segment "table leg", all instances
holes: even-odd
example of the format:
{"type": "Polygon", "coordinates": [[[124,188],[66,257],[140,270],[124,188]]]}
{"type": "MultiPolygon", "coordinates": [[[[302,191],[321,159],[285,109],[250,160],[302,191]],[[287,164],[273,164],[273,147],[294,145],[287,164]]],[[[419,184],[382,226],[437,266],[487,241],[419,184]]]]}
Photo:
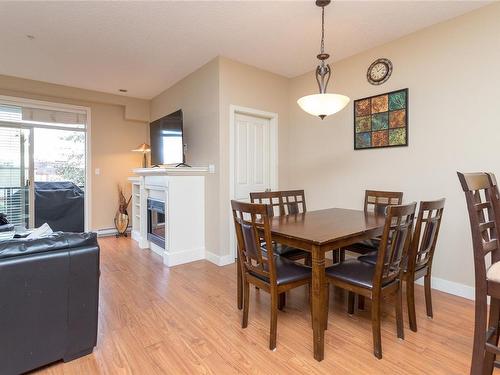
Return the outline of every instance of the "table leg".
{"type": "Polygon", "coordinates": [[[242,272],[239,257],[238,255],[236,260],[237,274],[237,306],[239,310],[242,310],[243,306],[243,291],[242,272]]]}
{"type": "Polygon", "coordinates": [[[324,306],[326,302],[325,299],[325,255],[319,246],[313,244],[312,251],[312,304],[313,336],[314,358],[318,361],[324,360],[324,330],[325,314],[326,312],[324,306]]]}

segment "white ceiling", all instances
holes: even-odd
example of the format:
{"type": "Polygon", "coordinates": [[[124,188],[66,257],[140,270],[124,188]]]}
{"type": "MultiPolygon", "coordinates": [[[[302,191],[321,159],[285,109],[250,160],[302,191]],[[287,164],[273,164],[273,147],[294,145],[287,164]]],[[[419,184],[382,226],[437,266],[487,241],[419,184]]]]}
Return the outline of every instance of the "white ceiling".
{"type": "MultiPolygon", "coordinates": [[[[153,97],[216,56],[221,55],[289,77],[293,77],[314,69],[319,46],[320,30],[320,10],[310,1],[270,1],[134,2],[0,2],[0,74],[15,76],[117,94],[120,88],[129,89],[126,95],[143,98],[153,97]],[[35,40],[26,36],[33,35],[35,40]]],[[[337,1],[326,8],[326,49],[335,61],[387,42],[417,30],[478,8],[488,3],[479,1],[366,1],[337,1]]]]}

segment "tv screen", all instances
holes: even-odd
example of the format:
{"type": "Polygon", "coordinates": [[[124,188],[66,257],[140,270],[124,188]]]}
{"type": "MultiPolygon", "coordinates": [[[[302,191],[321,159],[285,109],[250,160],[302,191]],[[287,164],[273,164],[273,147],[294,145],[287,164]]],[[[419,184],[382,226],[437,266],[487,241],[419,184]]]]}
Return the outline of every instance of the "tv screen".
{"type": "Polygon", "coordinates": [[[177,164],[184,163],[183,130],[183,114],[181,109],[175,112],[155,121],[150,124],[151,159],[151,165],[158,165],[177,164]]]}

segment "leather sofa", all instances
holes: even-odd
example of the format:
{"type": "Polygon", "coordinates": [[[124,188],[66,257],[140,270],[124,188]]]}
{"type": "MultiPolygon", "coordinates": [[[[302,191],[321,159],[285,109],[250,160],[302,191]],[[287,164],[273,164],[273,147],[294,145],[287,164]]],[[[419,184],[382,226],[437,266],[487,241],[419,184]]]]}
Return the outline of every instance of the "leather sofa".
{"type": "Polygon", "coordinates": [[[66,362],[91,353],[97,342],[99,272],[99,248],[95,233],[67,233],[57,232],[47,237],[33,240],[21,239],[0,242],[0,375],[20,374],[56,361],[62,360],[66,362]]]}

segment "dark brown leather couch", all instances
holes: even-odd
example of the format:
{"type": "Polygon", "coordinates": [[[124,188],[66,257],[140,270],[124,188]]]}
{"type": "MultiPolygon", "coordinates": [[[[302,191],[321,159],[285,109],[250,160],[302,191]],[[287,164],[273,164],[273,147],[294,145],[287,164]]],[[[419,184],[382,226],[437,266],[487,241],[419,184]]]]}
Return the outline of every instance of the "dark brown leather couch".
{"type": "Polygon", "coordinates": [[[61,359],[66,362],[91,353],[96,344],[97,337],[99,273],[99,248],[95,233],[67,233],[57,232],[46,238],[34,240],[20,239],[0,242],[0,375],[20,374],[61,359]]]}

